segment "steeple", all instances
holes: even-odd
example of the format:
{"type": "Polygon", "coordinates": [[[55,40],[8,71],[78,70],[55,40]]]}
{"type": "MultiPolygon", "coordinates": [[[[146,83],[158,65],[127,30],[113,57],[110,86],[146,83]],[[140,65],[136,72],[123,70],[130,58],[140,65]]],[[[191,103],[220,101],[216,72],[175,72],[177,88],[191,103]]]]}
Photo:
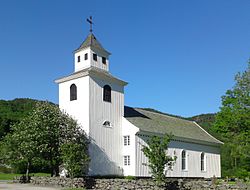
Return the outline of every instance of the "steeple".
{"type": "Polygon", "coordinates": [[[108,55],[112,54],[110,53],[102,47],[101,43],[100,43],[94,35],[93,33],[90,33],[87,37],[82,43],[79,48],[78,47],[75,51],[75,53],[80,51],[89,47],[93,49],[94,49],[104,52],[108,55]]]}
{"type": "Polygon", "coordinates": [[[75,72],[91,67],[96,67],[100,69],[102,69],[106,71],[109,71],[109,57],[110,53],[106,50],[105,50],[101,44],[97,39],[92,32],[92,26],[93,22],[92,21],[92,17],[89,17],[91,18],[86,20],[90,23],[90,32],[88,36],[74,52],[75,62],[75,72]]]}

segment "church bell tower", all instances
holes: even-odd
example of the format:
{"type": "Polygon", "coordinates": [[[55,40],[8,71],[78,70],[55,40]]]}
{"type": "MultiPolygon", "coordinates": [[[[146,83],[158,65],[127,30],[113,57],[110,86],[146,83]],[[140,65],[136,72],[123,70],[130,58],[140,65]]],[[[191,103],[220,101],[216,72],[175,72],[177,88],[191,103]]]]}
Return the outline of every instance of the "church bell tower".
{"type": "Polygon", "coordinates": [[[109,71],[109,57],[110,53],[104,49],[98,40],[97,40],[92,31],[92,23],[93,25],[92,17],[86,20],[90,23],[90,32],[89,34],[82,44],[74,52],[74,64],[75,72],[79,71],[86,68],[92,67],[96,67],[102,69],[106,71],[109,71]]]}
{"type": "Polygon", "coordinates": [[[124,113],[124,86],[128,83],[115,77],[109,72],[109,59],[110,53],[106,50],[103,47],[94,35],[92,31],[92,17],[86,20],[90,23],[90,32],[87,37],[74,52],[74,69],[73,73],[65,77],[57,79],[55,82],[59,85],[59,105],[61,110],[63,110],[77,120],[89,137],[91,141],[89,147],[89,151],[91,159],[89,175],[122,175],[122,156],[121,152],[122,148],[122,120],[124,113]]]}

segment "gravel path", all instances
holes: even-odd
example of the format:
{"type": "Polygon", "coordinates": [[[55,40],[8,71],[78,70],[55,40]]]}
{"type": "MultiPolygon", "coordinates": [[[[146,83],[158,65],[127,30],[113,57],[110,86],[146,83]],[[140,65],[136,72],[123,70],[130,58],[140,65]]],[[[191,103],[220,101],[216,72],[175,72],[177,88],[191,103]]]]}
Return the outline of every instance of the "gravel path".
{"type": "Polygon", "coordinates": [[[44,187],[34,186],[30,184],[17,184],[5,182],[0,182],[0,190],[60,190],[60,188],[44,187]]]}

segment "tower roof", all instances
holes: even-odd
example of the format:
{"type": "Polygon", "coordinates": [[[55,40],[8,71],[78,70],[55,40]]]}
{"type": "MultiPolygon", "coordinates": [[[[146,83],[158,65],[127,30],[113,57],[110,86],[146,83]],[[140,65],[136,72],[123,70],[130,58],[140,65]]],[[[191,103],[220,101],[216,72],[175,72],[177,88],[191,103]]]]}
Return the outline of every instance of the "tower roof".
{"type": "Polygon", "coordinates": [[[75,52],[77,52],[81,50],[89,47],[97,50],[102,51],[108,54],[109,56],[110,54],[110,53],[104,49],[100,43],[96,38],[93,33],[90,33],[80,46],[80,47],[75,50],[75,52]]]}

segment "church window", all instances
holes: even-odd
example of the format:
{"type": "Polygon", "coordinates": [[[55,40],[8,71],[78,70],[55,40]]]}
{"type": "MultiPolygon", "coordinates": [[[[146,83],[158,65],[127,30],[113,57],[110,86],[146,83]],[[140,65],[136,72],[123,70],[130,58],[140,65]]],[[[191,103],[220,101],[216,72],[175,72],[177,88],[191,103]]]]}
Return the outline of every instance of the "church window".
{"type": "Polygon", "coordinates": [[[128,155],[124,156],[124,164],[125,166],[129,166],[130,164],[130,157],[131,156],[128,155]]]}
{"type": "Polygon", "coordinates": [[[86,61],[88,58],[88,53],[85,53],[84,58],[86,61]]]}
{"type": "Polygon", "coordinates": [[[105,85],[103,88],[103,100],[107,102],[111,102],[111,87],[109,85],[105,85]]]}
{"type": "Polygon", "coordinates": [[[124,146],[129,146],[130,144],[130,136],[124,136],[124,146]]]}
{"type": "Polygon", "coordinates": [[[205,171],[205,155],[202,151],[200,159],[201,163],[201,171],[205,171]]]}
{"type": "Polygon", "coordinates": [[[80,56],[77,57],[78,62],[80,62],[80,56]]]}
{"type": "Polygon", "coordinates": [[[77,100],[77,88],[75,84],[72,84],[70,87],[70,101],[77,100]]]}
{"type": "Polygon", "coordinates": [[[181,166],[182,170],[186,170],[187,168],[187,166],[186,162],[187,162],[186,156],[186,152],[184,149],[181,154],[181,166]]]}
{"type": "Polygon", "coordinates": [[[106,64],[106,58],[104,57],[102,57],[102,63],[105,64],[106,64]]]}
{"type": "Polygon", "coordinates": [[[97,54],[94,53],[93,56],[93,60],[96,61],[97,61],[97,54]]]}
{"type": "Polygon", "coordinates": [[[103,124],[104,127],[111,127],[111,125],[110,121],[105,121],[103,124]]]}

